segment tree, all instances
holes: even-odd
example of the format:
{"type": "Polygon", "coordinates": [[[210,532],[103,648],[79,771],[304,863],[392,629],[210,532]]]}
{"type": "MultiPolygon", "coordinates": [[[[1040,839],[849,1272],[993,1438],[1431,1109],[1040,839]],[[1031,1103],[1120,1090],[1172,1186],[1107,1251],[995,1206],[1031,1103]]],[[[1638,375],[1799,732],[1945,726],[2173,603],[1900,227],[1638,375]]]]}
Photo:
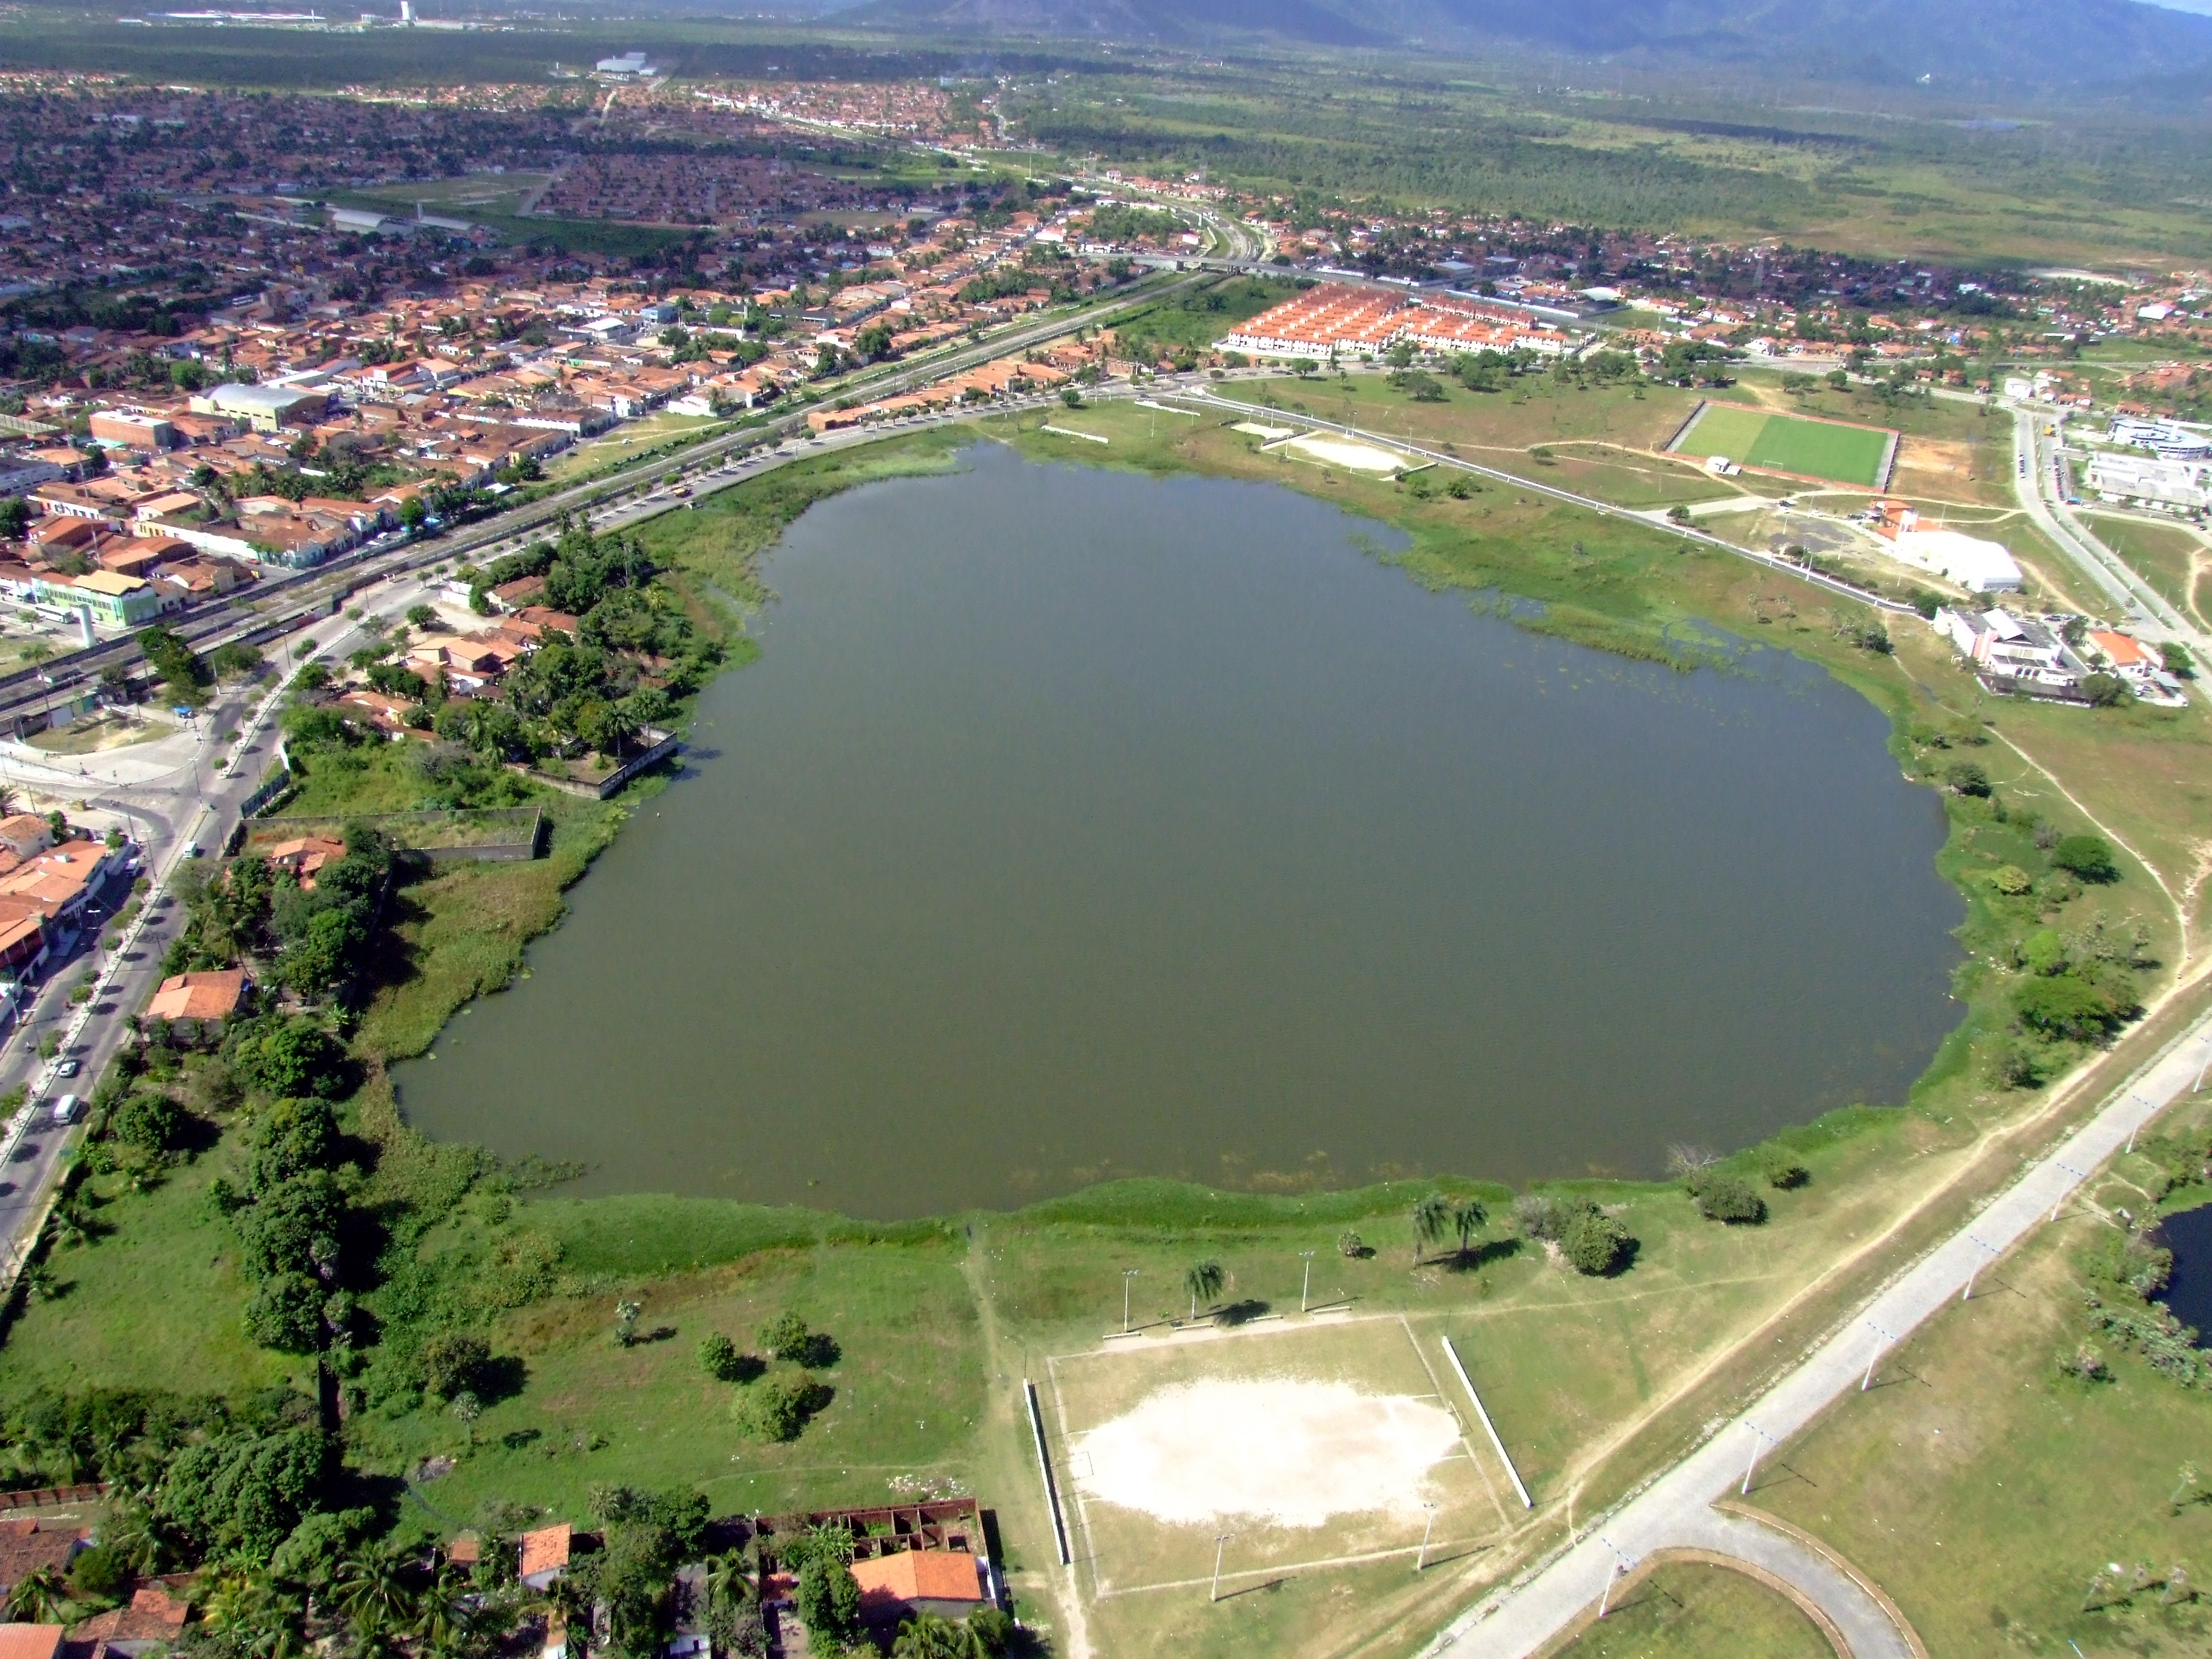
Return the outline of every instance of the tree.
{"type": "Polygon", "coordinates": [[[810,1334],[803,1320],[794,1313],[786,1310],[774,1316],[760,1328],[757,1336],[762,1347],[776,1358],[795,1361],[805,1358],[809,1350],[810,1334]]]}
{"type": "Polygon", "coordinates": [[[1411,1222],[1414,1242],[1414,1262],[1418,1266],[1426,1250],[1434,1247],[1446,1234],[1451,1224],[1451,1204],[1442,1194],[1431,1193],[1419,1200],[1412,1211],[1411,1222]]]}
{"type": "Polygon", "coordinates": [[[320,1493],[331,1463],[330,1446],[319,1431],[298,1428],[260,1436],[249,1431],[234,1431],[185,1449],[171,1462],[156,1495],[155,1512],[175,1535],[199,1549],[223,1546],[264,1557],[283,1540],[320,1493]]]}
{"type": "Polygon", "coordinates": [[[11,496],[0,501],[0,539],[21,539],[31,523],[31,514],[27,502],[19,496],[11,496]]]}
{"type": "Polygon", "coordinates": [[[1952,763],[1946,770],[1945,778],[1948,786],[1955,793],[1962,796],[1988,798],[1992,791],[1987,769],[1972,760],[1960,760],[1952,763]]]}
{"type": "Polygon", "coordinates": [[[696,1352],[701,1368],[710,1376],[725,1381],[733,1380],[738,1368],[738,1354],[730,1338],[721,1333],[713,1333],[700,1341],[696,1352]]]}
{"type": "Polygon", "coordinates": [[[2082,679],[2081,690],[2093,707],[2102,708],[2119,707],[2132,702],[2132,694],[2124,680],[2115,675],[2103,672],[2093,672],[2082,679]]]}
{"type": "Polygon", "coordinates": [[[1691,524],[1692,516],[1687,505],[1677,504],[1668,509],[1667,515],[1669,521],[1679,526],[1687,526],[1691,524]]]}
{"type": "Polygon", "coordinates": [[[9,1621],[21,1624],[53,1624],[60,1622],[60,1612],[67,1599],[67,1586],[60,1572],[51,1566],[42,1566],[26,1574],[9,1591],[6,1606],[9,1621]]]}
{"type": "Polygon", "coordinates": [[[2062,837],[2050,851],[2050,862],[2056,867],[2069,872],[2086,882],[2106,883],[2118,880],[2121,874],[2110,845],[2100,836],[2081,834],[2062,837]]]}
{"type": "Polygon", "coordinates": [[[615,1340],[617,1346],[625,1348],[634,1346],[637,1340],[637,1325],[642,1312],[641,1304],[629,1299],[617,1302],[616,1311],[615,1340]]]}
{"type": "Polygon", "coordinates": [[[380,1646],[407,1627],[417,1611],[417,1595],[412,1581],[416,1563],[402,1547],[387,1540],[349,1557],[340,1564],[330,1595],[331,1605],[351,1627],[357,1640],[366,1646],[380,1646]]]}
{"type": "Polygon", "coordinates": [[[1710,1167],[1694,1171],[1685,1182],[1693,1202],[1705,1218],[1729,1224],[1753,1224],[1764,1220],[1767,1212],[1765,1200],[1741,1178],[1710,1167]]]}
{"type": "Polygon", "coordinates": [[[1632,1241],[1619,1222],[1592,1204],[1584,1204],[1571,1215],[1559,1229],[1558,1241],[1562,1255],[1577,1273],[1589,1276],[1605,1276],[1617,1270],[1632,1241]]]}
{"type": "Polygon", "coordinates": [[[861,1591],[848,1566],[838,1562],[818,1558],[810,1560],[799,1574],[794,1596],[795,1611],[810,1637],[825,1644],[843,1644],[858,1628],[861,1591]]]}
{"type": "Polygon", "coordinates": [[[298,1272],[278,1272],[259,1279],[244,1315],[246,1334],[258,1345],[284,1352],[309,1355],[324,1347],[324,1289],[317,1280],[298,1272]]]}
{"type": "Polygon", "coordinates": [[[972,1626],[926,1613],[912,1616],[899,1626],[891,1648],[892,1659],[988,1659],[977,1632],[972,1626]]]}
{"type": "Polygon", "coordinates": [[[491,1358],[489,1341],[480,1334],[469,1332],[444,1332],[432,1337],[422,1345],[419,1357],[425,1393],[449,1400],[477,1388],[491,1358]]]}
{"type": "Polygon", "coordinates": [[[1203,1299],[1211,1304],[1219,1297],[1224,1282],[1224,1272],[1218,1262],[1208,1259],[1194,1265],[1185,1274],[1184,1286],[1191,1299],[1191,1317],[1194,1320],[1199,1302],[1203,1299]]]}
{"type": "Polygon", "coordinates": [[[1473,1237],[1486,1223],[1487,1218],[1486,1206],[1480,1200],[1469,1199],[1454,1206],[1451,1217],[1451,1225],[1458,1239],[1458,1255],[1464,1259],[1471,1249],[1473,1237]]]}
{"type": "Polygon", "coordinates": [[[2188,647],[2179,641],[2168,641],[2159,644],[2164,671],[2182,678],[2194,678],[2194,659],[2188,647]]]}
{"type": "Polygon", "coordinates": [[[2032,977],[2014,988],[2012,995],[2014,1009],[2024,1024],[2046,1037],[2081,1042],[2092,1042],[2110,1030],[2118,1014],[2111,999],[2097,987],[2068,972],[2052,975],[2032,977]]]}

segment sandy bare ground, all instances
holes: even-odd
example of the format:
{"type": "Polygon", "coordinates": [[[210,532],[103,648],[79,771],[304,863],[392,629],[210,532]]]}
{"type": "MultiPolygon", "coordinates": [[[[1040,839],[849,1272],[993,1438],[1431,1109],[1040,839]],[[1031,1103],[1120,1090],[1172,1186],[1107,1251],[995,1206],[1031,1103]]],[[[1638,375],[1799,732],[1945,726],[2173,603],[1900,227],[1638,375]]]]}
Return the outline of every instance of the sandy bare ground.
{"type": "Polygon", "coordinates": [[[1346,1382],[1278,1378],[1204,1379],[1158,1389],[1129,1411],[1080,1437],[1077,1480],[1085,1497],[1141,1512],[1170,1524],[1206,1525],[1232,1517],[1293,1528],[1319,1528],[1340,1515],[1396,1510],[1415,1513],[1427,1498],[1430,1470],[1462,1451],[1458,1424],[1436,1403],[1407,1395],[1364,1394],[1346,1382]]]}

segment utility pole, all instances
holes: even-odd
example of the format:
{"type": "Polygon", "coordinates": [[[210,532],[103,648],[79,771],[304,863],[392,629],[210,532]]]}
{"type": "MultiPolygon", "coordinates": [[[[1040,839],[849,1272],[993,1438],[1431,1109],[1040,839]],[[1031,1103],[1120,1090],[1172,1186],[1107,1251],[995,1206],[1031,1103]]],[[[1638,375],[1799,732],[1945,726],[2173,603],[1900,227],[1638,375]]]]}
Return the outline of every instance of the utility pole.
{"type": "Polygon", "coordinates": [[[1124,1319],[1122,1329],[1124,1335],[1130,1330],[1130,1300],[1131,1281],[1141,1270],[1125,1268],[1122,1272],[1125,1294],[1124,1319]]]}
{"type": "Polygon", "coordinates": [[[1314,1249],[1299,1253],[1304,1263],[1301,1302],[1301,1315],[1308,1311],[1310,1281],[1311,1263],[1316,1253],[1314,1249]]]}
{"type": "Polygon", "coordinates": [[[1425,1570],[1426,1552],[1431,1538],[1436,1514],[1439,1506],[1437,1503],[1430,1502],[1423,1505],[1427,1513],[1423,1540],[1417,1558],[1416,1571],[1417,1576],[1425,1570]]]}
{"type": "Polygon", "coordinates": [[[1217,1555],[1213,1571],[1210,1596],[1210,1602],[1218,1602],[1218,1585],[1224,1551],[1227,1541],[1231,1541],[1236,1534],[1222,1534],[1217,1536],[1217,1555]]]}

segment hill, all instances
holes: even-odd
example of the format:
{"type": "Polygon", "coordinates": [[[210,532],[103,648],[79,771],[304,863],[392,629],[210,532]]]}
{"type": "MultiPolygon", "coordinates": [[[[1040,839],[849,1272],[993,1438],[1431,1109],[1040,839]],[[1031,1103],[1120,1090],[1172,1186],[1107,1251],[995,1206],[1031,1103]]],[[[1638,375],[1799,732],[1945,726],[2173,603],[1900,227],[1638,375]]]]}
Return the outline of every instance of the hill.
{"type": "Polygon", "coordinates": [[[1416,46],[1532,52],[1660,69],[1726,67],[1802,78],[1960,87],[1976,84],[2076,85],[2121,82],[2212,64],[2212,18],[2126,0],[1726,0],[1708,5],[1687,0],[876,0],[842,15],[845,20],[957,34],[1023,35],[1198,45],[1266,38],[1325,46],[1416,46]]]}

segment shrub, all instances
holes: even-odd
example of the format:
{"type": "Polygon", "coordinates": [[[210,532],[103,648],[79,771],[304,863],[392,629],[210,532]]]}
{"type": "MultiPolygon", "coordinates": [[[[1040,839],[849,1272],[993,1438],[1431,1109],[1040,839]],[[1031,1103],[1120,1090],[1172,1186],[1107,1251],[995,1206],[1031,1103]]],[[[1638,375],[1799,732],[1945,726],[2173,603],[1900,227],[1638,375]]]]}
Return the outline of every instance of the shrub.
{"type": "Polygon", "coordinates": [[[757,1334],[761,1346],[775,1358],[794,1360],[803,1358],[808,1350],[809,1333],[805,1323],[797,1315],[787,1310],[775,1316],[761,1327],[757,1334]]]}
{"type": "Polygon", "coordinates": [[[2016,987],[2012,994],[2014,1010],[2024,1024],[2048,1037],[2081,1042],[2093,1041],[2110,1030],[2116,1014],[2111,1000],[2095,987],[2070,975],[2033,978],[2016,987]]]}
{"type": "Polygon", "coordinates": [[[1809,1170],[1801,1159],[1790,1149],[1777,1143],[1769,1143],[1758,1149],[1757,1162],[1760,1174],[1772,1188],[1787,1190],[1802,1187],[1809,1179],[1809,1170]]]}
{"type": "Polygon", "coordinates": [[[1963,796],[1986,798],[1991,794],[1990,781],[1986,769],[1978,763],[1969,760],[1960,760],[1949,766],[1945,772],[1945,781],[1953,791],[1963,796]]]}
{"type": "Polygon", "coordinates": [[[1632,1241],[1620,1223],[1592,1205],[1572,1216],[1560,1230],[1559,1242],[1563,1256],[1578,1273],[1589,1276],[1605,1276],[1619,1268],[1632,1241]]]}
{"type": "Polygon", "coordinates": [[[119,1142],[152,1152],[163,1152],[172,1144],[181,1127],[181,1115],[176,1104],[166,1095],[155,1091],[143,1091],[131,1096],[117,1107],[109,1121],[110,1133],[119,1142]]]}
{"type": "Polygon", "coordinates": [[[2016,866],[2006,865],[1990,873],[1990,884],[1996,892],[2008,896],[2025,896],[2032,890],[2033,879],[2028,873],[2016,866]]]}
{"type": "Polygon", "coordinates": [[[768,1377],[739,1395],[732,1407],[732,1417],[741,1430],[755,1438],[772,1443],[787,1443],[798,1437],[809,1417],[826,1401],[827,1391],[809,1375],[802,1373],[768,1377]]]}
{"type": "Polygon", "coordinates": [[[2050,860],[2054,867],[2069,872],[2086,882],[2104,883],[2119,879],[2120,872],[2109,844],[2100,836],[2084,834],[2063,836],[2050,850],[2050,860]]]}
{"type": "Polygon", "coordinates": [[[1742,1178],[1710,1168],[1695,1172],[1686,1183],[1690,1194],[1700,1212],[1707,1218],[1729,1224],[1754,1224],[1765,1220],[1767,1212],[1764,1199],[1742,1178]]]}
{"type": "Polygon", "coordinates": [[[1557,1240],[1562,1222],[1561,1206],[1553,1198],[1539,1194],[1526,1194],[1516,1199],[1513,1207],[1515,1226],[1524,1237],[1539,1241],[1557,1240]]]}
{"type": "Polygon", "coordinates": [[[699,1343],[696,1350],[699,1364],[707,1374],[719,1380],[733,1380],[737,1371],[738,1357],[734,1343],[725,1334],[715,1333],[708,1335],[699,1343]]]}

